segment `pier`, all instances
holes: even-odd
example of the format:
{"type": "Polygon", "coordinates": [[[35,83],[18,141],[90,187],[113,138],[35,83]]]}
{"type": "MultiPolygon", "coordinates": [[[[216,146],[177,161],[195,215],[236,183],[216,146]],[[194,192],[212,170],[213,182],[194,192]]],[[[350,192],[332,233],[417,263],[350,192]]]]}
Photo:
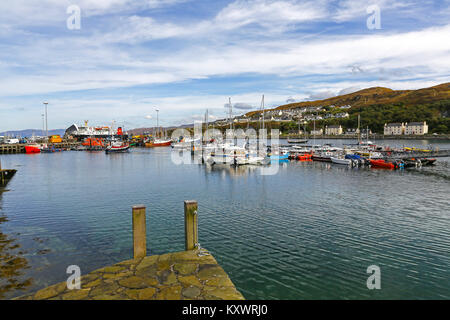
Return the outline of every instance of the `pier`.
{"type": "MultiPolygon", "coordinates": [[[[0,154],[16,154],[25,153],[25,146],[28,146],[28,144],[0,144],[0,154]]],[[[52,147],[60,149],[70,149],[78,146],[81,144],[78,142],[64,142],[60,143],[53,143],[55,144],[50,143],[46,144],[51,148],[52,147]]]]}
{"type": "Polygon", "coordinates": [[[17,170],[13,169],[2,169],[1,162],[0,163],[0,187],[5,187],[15,174],[16,174],[17,170]]]}
{"type": "Polygon", "coordinates": [[[146,256],[146,209],[143,205],[133,207],[132,211],[133,231],[133,259],[117,263],[117,264],[99,269],[81,277],[80,289],[69,289],[66,281],[40,290],[34,293],[17,298],[19,300],[244,300],[243,296],[235,287],[229,277],[211,254],[198,243],[198,232],[197,228],[198,208],[196,201],[185,201],[185,241],[186,251],[156,255],[146,256]]]}
{"type": "Polygon", "coordinates": [[[380,152],[386,155],[386,159],[401,159],[403,160],[411,158],[433,158],[446,157],[450,157],[450,150],[432,150],[429,152],[414,151],[406,152],[382,151],[380,152]]]}

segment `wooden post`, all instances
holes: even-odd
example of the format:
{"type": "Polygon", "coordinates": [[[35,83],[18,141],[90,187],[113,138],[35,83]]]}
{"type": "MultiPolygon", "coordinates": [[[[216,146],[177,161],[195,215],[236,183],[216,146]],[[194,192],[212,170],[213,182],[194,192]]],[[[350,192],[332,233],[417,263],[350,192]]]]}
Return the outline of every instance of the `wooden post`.
{"type": "Polygon", "coordinates": [[[133,245],[134,259],[146,257],[146,207],[143,205],[137,205],[132,207],[133,241],[133,245]]]}
{"type": "Polygon", "coordinates": [[[188,201],[184,201],[185,228],[185,243],[186,251],[193,250],[198,242],[198,222],[197,215],[198,205],[197,201],[188,201]]]}

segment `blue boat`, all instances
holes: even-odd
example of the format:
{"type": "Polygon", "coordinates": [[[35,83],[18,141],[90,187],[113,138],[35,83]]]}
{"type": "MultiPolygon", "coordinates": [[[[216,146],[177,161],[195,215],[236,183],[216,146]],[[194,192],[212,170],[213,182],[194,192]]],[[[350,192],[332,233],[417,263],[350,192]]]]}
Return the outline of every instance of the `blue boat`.
{"type": "Polygon", "coordinates": [[[289,158],[289,152],[281,155],[271,155],[270,158],[271,161],[279,161],[288,160],[289,158]]]}

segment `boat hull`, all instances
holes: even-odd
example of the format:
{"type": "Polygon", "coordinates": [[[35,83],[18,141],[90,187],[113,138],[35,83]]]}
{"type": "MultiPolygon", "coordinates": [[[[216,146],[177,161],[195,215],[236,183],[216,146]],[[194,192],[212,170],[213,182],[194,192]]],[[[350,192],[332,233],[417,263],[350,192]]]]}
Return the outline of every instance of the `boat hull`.
{"type": "Polygon", "coordinates": [[[145,143],[145,147],[147,148],[162,147],[166,147],[171,146],[172,142],[171,141],[168,141],[164,142],[158,142],[154,143],[154,142],[145,143]]]}
{"type": "Polygon", "coordinates": [[[130,146],[126,146],[122,147],[109,147],[104,151],[108,154],[113,153],[124,153],[129,151],[130,146]]]}
{"type": "Polygon", "coordinates": [[[388,169],[392,170],[395,169],[395,165],[394,164],[390,162],[386,162],[383,160],[370,160],[371,167],[376,168],[388,169]]]}
{"type": "Polygon", "coordinates": [[[331,159],[331,157],[315,156],[313,154],[312,159],[313,161],[326,162],[332,162],[331,159]]]}
{"type": "Polygon", "coordinates": [[[345,165],[351,165],[352,161],[351,159],[343,159],[331,157],[331,159],[332,163],[336,164],[345,165]]]}
{"type": "Polygon", "coordinates": [[[41,149],[39,147],[33,146],[25,146],[25,153],[28,154],[34,154],[41,153],[41,149]]]}

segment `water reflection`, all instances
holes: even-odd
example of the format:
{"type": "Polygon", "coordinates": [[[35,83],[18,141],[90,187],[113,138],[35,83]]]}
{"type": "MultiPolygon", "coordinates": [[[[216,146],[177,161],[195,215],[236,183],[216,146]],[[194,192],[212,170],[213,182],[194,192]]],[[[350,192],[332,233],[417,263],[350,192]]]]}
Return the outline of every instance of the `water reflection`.
{"type": "MultiPolygon", "coordinates": [[[[8,221],[7,217],[3,215],[0,215],[0,299],[3,299],[8,293],[19,290],[23,290],[30,286],[32,282],[31,278],[25,278],[23,275],[25,270],[30,268],[27,260],[23,257],[24,253],[21,249],[20,244],[18,244],[16,239],[2,232],[2,224],[8,221]]],[[[5,190],[0,190],[0,212],[2,212],[2,192],[5,190]]]]}
{"type": "Polygon", "coordinates": [[[256,173],[260,170],[257,166],[233,166],[226,164],[221,164],[217,165],[217,164],[212,166],[210,165],[206,165],[204,166],[205,170],[207,173],[218,174],[224,177],[228,176],[232,177],[245,176],[256,173]]]}

